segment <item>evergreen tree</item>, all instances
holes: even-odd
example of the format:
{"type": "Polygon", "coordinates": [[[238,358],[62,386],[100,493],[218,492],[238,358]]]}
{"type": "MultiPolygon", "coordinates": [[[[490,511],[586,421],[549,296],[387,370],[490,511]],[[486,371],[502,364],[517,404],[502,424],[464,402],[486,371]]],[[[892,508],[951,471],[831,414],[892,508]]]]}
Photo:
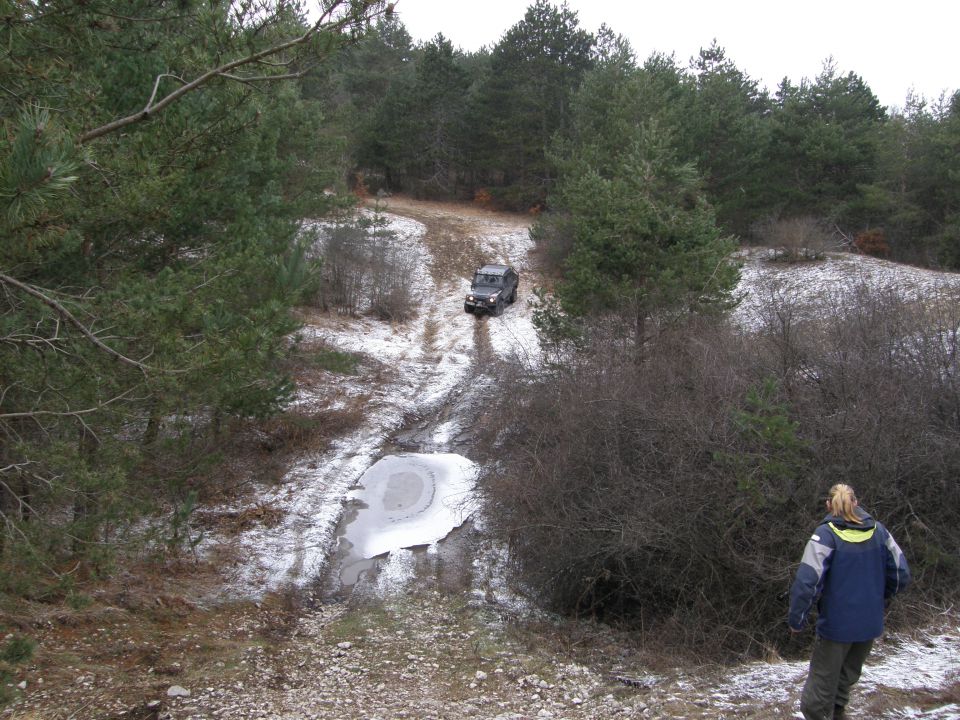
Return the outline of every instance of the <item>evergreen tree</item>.
{"type": "Polygon", "coordinates": [[[860,186],[872,182],[875,177],[880,131],[887,113],[863,79],[852,72],[840,77],[832,61],[828,61],[813,83],[804,80],[796,87],[785,79],[779,87],[772,119],[771,166],[779,180],[777,203],[781,216],[809,215],[817,216],[855,228],[861,221],[856,212],[860,186]]]}
{"type": "Polygon", "coordinates": [[[396,14],[379,18],[373,30],[305,79],[304,95],[319,102],[324,112],[323,135],[342,147],[346,165],[344,172],[354,184],[360,179],[373,191],[384,186],[401,190],[400,180],[404,170],[404,149],[408,140],[403,104],[413,85],[417,51],[408,32],[396,14]]]}
{"type": "Polygon", "coordinates": [[[942,213],[943,221],[939,225],[936,237],[939,261],[945,266],[954,269],[960,269],[960,91],[956,91],[952,96],[947,106],[941,114],[934,152],[934,158],[940,159],[937,168],[941,180],[936,197],[940,201],[938,210],[942,213]]]}
{"type": "Polygon", "coordinates": [[[903,110],[893,115],[883,128],[878,156],[878,169],[876,181],[862,188],[863,196],[859,210],[866,226],[882,234],[883,241],[893,258],[951,268],[960,268],[960,233],[957,226],[957,209],[960,205],[957,180],[960,170],[957,157],[960,152],[960,126],[957,117],[960,100],[955,94],[951,101],[943,98],[931,108],[923,98],[908,96],[903,110]]]}
{"type": "Polygon", "coordinates": [[[460,64],[460,56],[442,34],[419,49],[415,71],[409,83],[397,83],[389,90],[374,119],[370,136],[362,158],[367,167],[382,168],[392,189],[412,189],[418,194],[455,196],[463,171],[463,155],[466,94],[470,84],[467,72],[460,64]]]}
{"type": "Polygon", "coordinates": [[[132,513],[147,509],[162,496],[178,502],[189,495],[188,480],[201,473],[228,421],[271,414],[289,397],[292,387],[280,368],[296,323],[290,312],[311,279],[303,247],[296,242],[301,217],[326,208],[321,190],[331,180],[330,149],[319,144],[316,107],[302,100],[292,79],[364,28],[367,17],[382,10],[380,3],[327,3],[328,13],[310,27],[287,4],[259,7],[187,1],[171,5],[134,0],[117,13],[114,4],[95,0],[56,4],[26,2],[11,6],[2,28],[0,170],[0,403],[0,585],[19,575],[23,562],[42,562],[52,569],[72,551],[93,550],[132,513]]]}
{"type": "Polygon", "coordinates": [[[709,48],[702,49],[691,65],[692,74],[688,80],[693,86],[689,111],[679,118],[681,156],[695,161],[704,178],[706,192],[717,209],[719,223],[730,231],[746,233],[765,205],[768,179],[765,172],[769,133],[765,118],[770,110],[766,92],[761,92],[757,82],[736,67],[715,40],[709,48]]]}
{"type": "Polygon", "coordinates": [[[559,162],[564,174],[550,205],[569,216],[574,241],[557,294],[563,311],[574,316],[591,316],[615,312],[633,319],[639,344],[643,342],[645,320],[653,314],[725,307],[739,275],[729,256],[734,244],[718,230],[713,212],[702,193],[700,179],[692,164],[678,162],[667,135],[656,127],[632,126],[621,135],[620,151],[609,157],[587,143],[571,149],[559,162]]]}
{"type": "Polygon", "coordinates": [[[545,0],[538,0],[526,10],[523,20],[510,28],[491,53],[490,71],[478,92],[471,114],[480,151],[472,160],[492,184],[501,187],[497,194],[505,204],[520,209],[544,203],[553,178],[553,172],[547,159],[547,151],[554,134],[564,135],[568,131],[571,117],[571,98],[585,72],[591,67],[594,37],[579,27],[579,17],[564,4],[557,8],[545,0]]]}

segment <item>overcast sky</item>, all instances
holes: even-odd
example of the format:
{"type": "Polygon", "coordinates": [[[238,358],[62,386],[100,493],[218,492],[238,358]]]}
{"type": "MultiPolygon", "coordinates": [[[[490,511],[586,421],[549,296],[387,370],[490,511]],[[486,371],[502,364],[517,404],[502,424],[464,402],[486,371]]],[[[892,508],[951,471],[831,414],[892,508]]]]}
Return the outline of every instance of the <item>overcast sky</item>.
{"type": "MultiPolygon", "coordinates": [[[[872,0],[806,0],[797,3],[772,0],[690,0],[675,2],[668,0],[568,0],[569,7],[578,13],[581,27],[594,33],[604,22],[629,39],[641,62],[655,50],[675,54],[681,66],[715,38],[739,68],[773,91],[785,75],[795,82],[818,75],[826,58],[832,55],[841,74],[852,70],[863,77],[884,106],[902,106],[909,88],[931,99],[960,87],[960,58],[957,35],[960,30],[960,2],[956,0],[872,0]]],[[[414,41],[429,40],[440,32],[462,50],[473,51],[484,45],[492,47],[509,28],[521,20],[531,0],[396,0],[396,10],[414,41]]]]}

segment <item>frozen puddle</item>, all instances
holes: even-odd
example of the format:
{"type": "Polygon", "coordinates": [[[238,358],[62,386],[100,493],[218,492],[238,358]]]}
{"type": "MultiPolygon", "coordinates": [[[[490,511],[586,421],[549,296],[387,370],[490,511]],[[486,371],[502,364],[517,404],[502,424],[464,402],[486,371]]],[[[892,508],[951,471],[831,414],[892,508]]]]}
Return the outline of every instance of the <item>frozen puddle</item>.
{"type": "Polygon", "coordinates": [[[364,572],[374,569],[378,559],[400,550],[414,547],[434,545],[464,523],[474,509],[473,493],[476,470],[475,463],[458,454],[411,454],[385,456],[369,468],[359,480],[359,487],[349,494],[350,505],[338,529],[338,542],[331,579],[337,591],[352,588],[364,572]]]}

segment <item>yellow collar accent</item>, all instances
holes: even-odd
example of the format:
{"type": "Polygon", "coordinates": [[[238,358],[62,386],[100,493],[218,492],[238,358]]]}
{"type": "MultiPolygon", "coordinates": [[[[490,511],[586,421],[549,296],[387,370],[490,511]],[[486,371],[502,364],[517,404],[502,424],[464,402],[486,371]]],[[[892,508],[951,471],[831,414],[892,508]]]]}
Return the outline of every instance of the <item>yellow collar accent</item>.
{"type": "Polygon", "coordinates": [[[875,531],[875,526],[868,529],[861,530],[859,529],[838,528],[832,522],[828,524],[832,531],[839,537],[845,541],[853,543],[858,543],[867,541],[872,537],[875,531]]]}

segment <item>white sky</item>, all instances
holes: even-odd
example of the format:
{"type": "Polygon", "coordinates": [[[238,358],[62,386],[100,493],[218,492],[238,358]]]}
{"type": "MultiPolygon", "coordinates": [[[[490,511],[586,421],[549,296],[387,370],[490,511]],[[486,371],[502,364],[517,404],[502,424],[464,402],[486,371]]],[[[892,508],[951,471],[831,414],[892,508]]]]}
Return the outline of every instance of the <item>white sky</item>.
{"type": "MultiPolygon", "coordinates": [[[[785,75],[795,82],[818,75],[825,59],[832,54],[841,73],[852,71],[862,76],[885,106],[902,106],[909,88],[931,100],[960,87],[960,62],[956,37],[960,24],[959,0],[918,0],[894,2],[887,0],[807,0],[787,3],[782,0],[688,0],[684,2],[628,0],[568,0],[569,7],[577,12],[581,27],[594,33],[604,21],[616,32],[629,38],[641,62],[655,50],[675,54],[680,65],[686,66],[689,58],[716,38],[736,66],[773,91],[785,75]]],[[[462,50],[473,51],[484,45],[492,47],[509,28],[521,20],[532,0],[397,0],[395,8],[414,41],[427,41],[440,32],[462,50]]]]}

